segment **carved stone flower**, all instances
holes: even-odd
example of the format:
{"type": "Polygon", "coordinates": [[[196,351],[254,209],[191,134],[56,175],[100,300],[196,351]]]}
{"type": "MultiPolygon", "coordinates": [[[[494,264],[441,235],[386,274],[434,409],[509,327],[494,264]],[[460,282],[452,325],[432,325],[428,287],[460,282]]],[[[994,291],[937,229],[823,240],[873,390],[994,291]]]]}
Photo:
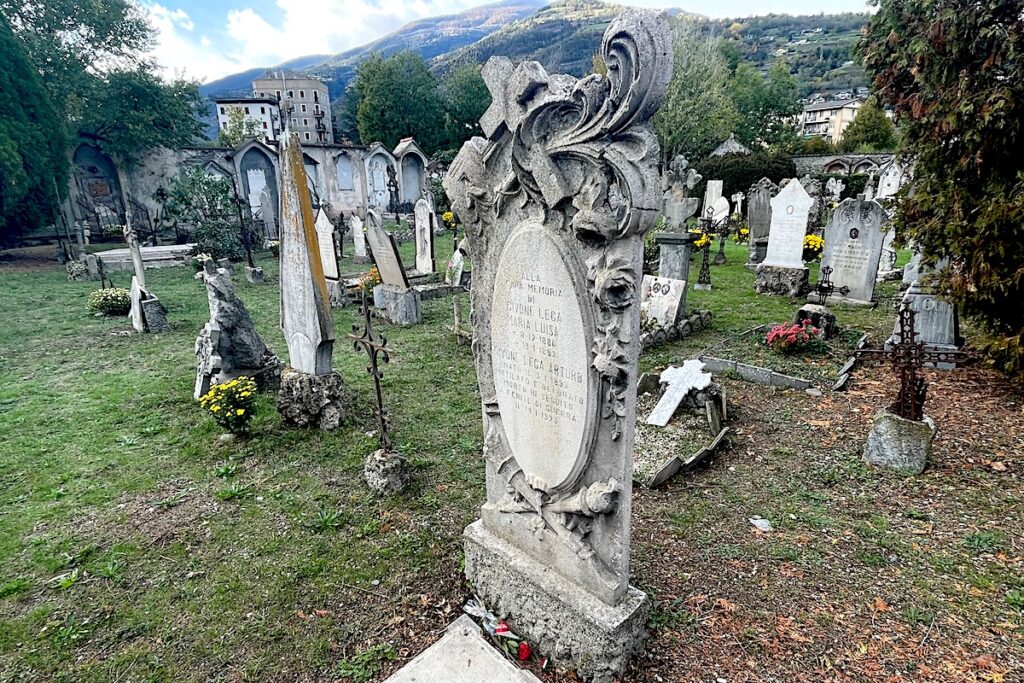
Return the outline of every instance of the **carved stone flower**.
{"type": "Polygon", "coordinates": [[[603,255],[590,265],[588,277],[593,284],[594,298],[600,306],[611,311],[623,311],[634,303],[636,291],[636,279],[632,265],[626,259],[616,256],[608,257],[603,255]]]}

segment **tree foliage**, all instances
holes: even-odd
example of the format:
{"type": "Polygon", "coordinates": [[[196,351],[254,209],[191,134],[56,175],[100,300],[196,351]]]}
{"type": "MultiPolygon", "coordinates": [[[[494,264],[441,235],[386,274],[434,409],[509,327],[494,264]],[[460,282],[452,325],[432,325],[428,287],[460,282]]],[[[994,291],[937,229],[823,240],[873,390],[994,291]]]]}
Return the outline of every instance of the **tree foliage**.
{"type": "Polygon", "coordinates": [[[196,253],[206,253],[216,259],[226,259],[237,260],[243,258],[244,252],[236,211],[233,205],[234,195],[231,180],[208,174],[200,168],[192,168],[183,172],[171,182],[164,206],[169,218],[183,225],[193,227],[192,239],[196,242],[196,253]]]}
{"type": "Polygon", "coordinates": [[[705,156],[732,133],[738,119],[737,113],[728,92],[728,68],[716,40],[702,34],[694,21],[676,17],[673,21],[674,72],[663,105],[652,121],[665,157],[669,159],[681,153],[691,159],[705,156]]]}
{"type": "Polygon", "coordinates": [[[867,152],[890,151],[896,147],[896,135],[895,128],[882,109],[872,98],[865,102],[858,111],[856,116],[844,132],[840,147],[844,152],[867,152]]]}
{"type": "Polygon", "coordinates": [[[227,125],[218,131],[216,145],[223,147],[234,147],[244,140],[264,138],[264,134],[259,122],[254,119],[246,117],[242,108],[235,106],[227,108],[227,125]]]}
{"type": "Polygon", "coordinates": [[[446,136],[444,147],[448,149],[459,149],[464,142],[475,135],[482,135],[479,120],[491,103],[491,95],[482,77],[480,66],[470,63],[463,63],[448,70],[440,82],[440,92],[445,112],[446,136]]]}
{"type": "Polygon", "coordinates": [[[356,121],[360,138],[364,143],[379,141],[393,149],[403,137],[413,136],[428,154],[438,150],[445,142],[444,111],[436,80],[421,56],[405,50],[386,59],[375,55],[361,64],[353,86],[354,90],[356,121]]]}
{"type": "Polygon", "coordinates": [[[4,65],[0,72],[0,123],[0,242],[5,243],[14,235],[26,228],[52,218],[52,207],[56,202],[55,191],[65,182],[68,166],[65,152],[66,142],[63,126],[37,73],[4,18],[0,16],[0,61],[4,65]]]}
{"type": "Polygon", "coordinates": [[[1024,248],[1024,158],[1019,151],[1024,147],[1024,18],[1019,0],[984,0],[968,3],[961,0],[882,0],[861,43],[862,58],[880,98],[894,108],[905,148],[914,160],[913,176],[898,207],[897,226],[901,238],[916,241],[928,262],[948,257],[951,265],[940,278],[943,292],[983,325],[990,335],[987,348],[998,365],[1017,376],[1024,375],[1024,248]]]}
{"type": "Polygon", "coordinates": [[[796,168],[789,155],[779,152],[758,151],[751,154],[733,154],[709,157],[697,164],[696,169],[705,179],[695,190],[697,196],[702,196],[707,179],[721,179],[723,183],[723,196],[729,197],[736,192],[748,192],[749,188],[764,176],[777,183],[784,178],[792,178],[796,176],[796,168]]]}
{"type": "Polygon", "coordinates": [[[738,139],[748,146],[791,146],[796,140],[795,117],[802,110],[798,100],[796,82],[785,63],[780,60],[772,65],[765,78],[751,63],[739,63],[729,84],[729,91],[738,114],[738,121],[735,132],[738,139]]]}

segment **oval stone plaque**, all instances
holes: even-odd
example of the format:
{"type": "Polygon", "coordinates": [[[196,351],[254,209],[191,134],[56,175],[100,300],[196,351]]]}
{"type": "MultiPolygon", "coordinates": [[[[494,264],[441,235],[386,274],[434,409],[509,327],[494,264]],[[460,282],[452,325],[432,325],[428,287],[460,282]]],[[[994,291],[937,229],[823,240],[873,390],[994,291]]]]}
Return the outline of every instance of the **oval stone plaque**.
{"type": "Polygon", "coordinates": [[[588,406],[591,380],[590,339],[571,268],[555,236],[538,224],[522,228],[510,237],[497,265],[491,311],[491,357],[497,401],[506,436],[514,456],[533,486],[550,491],[571,483],[586,464],[591,431],[588,406]]]}

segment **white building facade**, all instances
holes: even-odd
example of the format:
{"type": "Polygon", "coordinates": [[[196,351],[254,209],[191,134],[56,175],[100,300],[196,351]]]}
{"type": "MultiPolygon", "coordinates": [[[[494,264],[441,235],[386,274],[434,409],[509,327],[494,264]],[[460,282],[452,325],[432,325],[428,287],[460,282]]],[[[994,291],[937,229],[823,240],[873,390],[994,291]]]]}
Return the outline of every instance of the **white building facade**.
{"type": "Polygon", "coordinates": [[[277,101],[271,98],[256,98],[215,98],[215,103],[218,126],[218,130],[225,130],[231,125],[233,116],[236,121],[240,112],[242,120],[255,122],[257,130],[262,134],[264,141],[275,141],[279,139],[282,129],[282,124],[280,110],[277,101]]]}

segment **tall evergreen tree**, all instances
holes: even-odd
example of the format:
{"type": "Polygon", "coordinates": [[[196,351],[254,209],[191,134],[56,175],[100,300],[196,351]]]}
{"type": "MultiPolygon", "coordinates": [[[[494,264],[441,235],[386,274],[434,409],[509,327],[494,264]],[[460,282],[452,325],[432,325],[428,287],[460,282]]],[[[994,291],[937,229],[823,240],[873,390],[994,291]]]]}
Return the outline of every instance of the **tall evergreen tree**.
{"type": "Polygon", "coordinates": [[[0,219],[0,243],[8,243],[12,237],[29,227],[54,218],[53,208],[57,199],[55,192],[66,184],[68,165],[65,150],[67,143],[64,125],[54,108],[41,79],[5,18],[0,16],[0,91],[0,219]]]}
{"type": "Polygon", "coordinates": [[[491,95],[482,77],[480,65],[466,63],[450,68],[441,80],[440,91],[445,112],[446,131],[447,135],[446,145],[447,149],[459,149],[464,142],[474,135],[481,135],[482,131],[479,125],[479,120],[491,103],[491,95]]]}

